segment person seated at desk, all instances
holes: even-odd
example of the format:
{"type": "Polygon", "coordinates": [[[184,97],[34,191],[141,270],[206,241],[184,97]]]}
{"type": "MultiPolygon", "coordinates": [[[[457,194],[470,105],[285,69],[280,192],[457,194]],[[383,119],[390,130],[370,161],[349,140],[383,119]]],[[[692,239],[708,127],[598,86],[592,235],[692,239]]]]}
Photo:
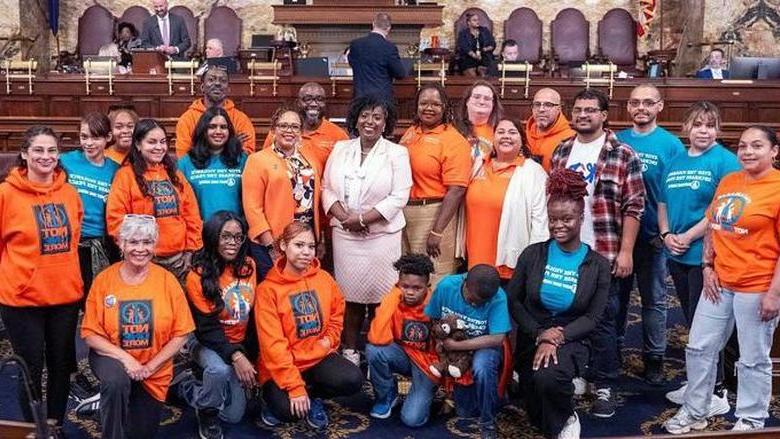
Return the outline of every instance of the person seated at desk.
{"type": "Polygon", "coordinates": [[[506,39],[502,44],[500,56],[500,61],[510,62],[514,62],[518,61],[519,51],[519,46],[517,42],[513,39],[506,39]]]}
{"type": "Polygon", "coordinates": [[[485,76],[494,61],[493,51],[496,45],[495,40],[489,29],[480,25],[479,16],[474,13],[468,13],[466,16],[467,27],[460,31],[457,38],[457,49],[459,61],[459,69],[463,75],[472,77],[479,76],[485,76]]]}
{"type": "Polygon", "coordinates": [[[233,57],[226,57],[224,54],[224,49],[222,41],[217,38],[207,40],[205,48],[205,59],[195,74],[200,77],[211,65],[223,67],[230,75],[238,72],[236,61],[233,57]]]}
{"type": "Polygon", "coordinates": [[[730,75],[729,70],[724,69],[725,64],[723,50],[718,48],[713,48],[709,55],[707,65],[702,69],[696,72],[696,79],[729,79],[730,75]]]}
{"type": "Polygon", "coordinates": [[[138,37],[138,31],[132,23],[126,22],[122,22],[118,24],[117,31],[117,35],[115,41],[117,47],[120,54],[120,59],[119,66],[129,69],[132,62],[132,57],[131,50],[135,48],[141,47],[141,41],[138,37]]]}
{"type": "Polygon", "coordinates": [[[152,0],[153,9],[155,14],[149,17],[144,21],[140,38],[142,47],[147,48],[152,48],[161,53],[177,60],[182,60],[186,58],[185,53],[191,46],[190,38],[184,20],[177,15],[168,13],[168,0],[152,0]]]}

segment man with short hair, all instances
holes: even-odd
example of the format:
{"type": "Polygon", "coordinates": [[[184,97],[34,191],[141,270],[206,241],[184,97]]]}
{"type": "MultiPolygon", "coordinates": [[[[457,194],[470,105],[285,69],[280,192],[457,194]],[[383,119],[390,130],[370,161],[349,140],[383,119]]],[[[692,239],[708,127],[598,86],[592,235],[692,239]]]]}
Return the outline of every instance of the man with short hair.
{"type": "Polygon", "coordinates": [[[526,121],[525,131],[528,147],[534,159],[538,160],[546,171],[550,171],[553,152],[560,143],[576,134],[571,128],[569,122],[561,110],[561,95],[552,88],[542,88],[534,95],[532,103],[532,116],[526,121]]]}
{"type": "Polygon", "coordinates": [[[212,38],[206,41],[205,50],[205,58],[206,58],[196,72],[196,76],[202,76],[209,66],[220,66],[226,69],[229,74],[237,73],[237,68],[235,58],[224,56],[224,47],[222,41],[217,38],[212,38]]]}
{"type": "Polygon", "coordinates": [[[565,141],[554,151],[552,159],[552,169],[568,168],[581,173],[587,184],[588,191],[580,239],[612,263],[612,279],[607,306],[603,316],[590,338],[592,349],[590,377],[594,384],[596,397],[590,413],[597,417],[608,418],[614,415],[616,406],[612,389],[613,382],[619,372],[619,353],[617,349],[616,317],[619,306],[619,296],[622,280],[633,272],[633,251],[644,207],[645,190],[643,182],[639,157],[628,145],[621,143],[611,131],[603,128],[608,116],[609,98],[603,93],[594,89],[585,89],[575,96],[572,111],[572,120],[576,136],[565,141]]]}
{"type": "Polygon", "coordinates": [[[499,404],[499,377],[508,371],[509,362],[504,358],[502,348],[505,339],[511,328],[506,294],[500,286],[500,277],[495,267],[484,264],[477,264],[466,273],[446,276],[438,284],[425,310],[425,314],[432,319],[437,320],[453,315],[464,323],[468,339],[461,341],[449,339],[444,341],[444,348],[450,351],[473,351],[472,372],[473,384],[465,386],[456,384],[454,394],[457,414],[462,417],[479,417],[481,438],[497,438],[495,419],[499,404]]]}
{"type": "Polygon", "coordinates": [[[627,110],[632,120],[632,127],[616,133],[618,140],[631,146],[642,162],[642,172],[646,193],[645,210],[641,220],[639,232],[634,249],[634,272],[626,278],[621,293],[617,321],[618,345],[622,347],[622,341],[625,331],[628,304],[635,276],[641,299],[642,311],[644,377],[649,384],[658,385],[663,383],[663,363],[666,347],[666,313],[667,273],[663,241],[659,231],[657,205],[659,194],[662,189],[664,172],[674,156],[685,150],[681,140],[657,124],[657,117],[664,107],[664,102],[658,89],[653,84],[642,84],[633,89],[627,103],[627,110]]]}
{"type": "Polygon", "coordinates": [[[221,66],[210,66],[202,76],[200,89],[203,97],[195,100],[180,117],[176,126],[176,153],[179,158],[191,150],[195,128],[200,118],[208,107],[219,106],[226,111],[237,135],[243,146],[243,150],[249,154],[255,151],[255,132],[253,124],[247,115],[236,108],[232,100],[227,97],[230,90],[228,73],[221,66]]]}
{"type": "Polygon", "coordinates": [[[701,79],[728,79],[730,76],[730,71],[723,68],[726,64],[725,57],[723,50],[718,48],[713,48],[708,57],[708,64],[702,69],[696,72],[696,78],[701,79]]]}
{"type": "Polygon", "coordinates": [[[513,62],[518,61],[519,51],[519,47],[516,41],[512,39],[506,39],[502,44],[500,56],[501,60],[509,62],[513,62]]]}
{"type": "MultiPolygon", "coordinates": [[[[340,127],[325,118],[326,102],[326,93],[323,87],[314,81],[305,84],[299,89],[296,103],[303,115],[302,144],[301,148],[311,150],[311,155],[320,165],[319,169],[325,170],[325,165],[334,145],[337,141],[350,139],[348,134],[340,127]]],[[[264,141],[263,148],[271,147],[274,138],[273,128],[268,134],[264,141]]]]}
{"type": "Polygon", "coordinates": [[[393,103],[393,88],[392,83],[393,79],[400,79],[407,75],[400,58],[397,47],[387,39],[389,33],[391,29],[391,23],[389,14],[380,12],[376,14],[372,24],[372,31],[366,36],[354,40],[350,43],[348,61],[353,70],[354,98],[371,94],[377,95],[393,103]]]}
{"type": "Polygon", "coordinates": [[[142,31],[139,37],[142,47],[149,48],[153,48],[158,52],[176,59],[185,59],[185,53],[191,44],[190,38],[184,20],[180,17],[174,14],[169,13],[167,0],[152,0],[154,14],[147,18],[143,23],[142,31]]]}

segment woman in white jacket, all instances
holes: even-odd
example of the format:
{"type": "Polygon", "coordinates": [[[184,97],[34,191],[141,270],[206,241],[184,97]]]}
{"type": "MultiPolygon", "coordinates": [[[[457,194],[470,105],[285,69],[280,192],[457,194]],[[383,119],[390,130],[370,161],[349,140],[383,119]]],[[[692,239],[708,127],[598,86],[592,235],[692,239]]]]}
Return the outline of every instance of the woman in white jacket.
{"type": "Polygon", "coordinates": [[[398,278],[392,263],[401,256],[402,229],[406,225],[402,209],[408,201],[412,180],[408,149],[383,138],[393,132],[396,116],[392,104],[369,96],[356,99],[351,106],[347,120],[348,131],[357,138],[336,143],[327,163],[324,176],[322,197],[324,210],[329,216],[333,239],[334,274],[346,300],[343,337],[343,356],[358,365],[361,357],[356,349],[358,335],[368,307],[369,319],[386,292],[390,291],[398,278]]]}
{"type": "Polygon", "coordinates": [[[549,239],[547,219],[545,187],[547,176],[541,165],[523,155],[523,142],[522,131],[516,123],[509,119],[502,119],[497,124],[494,135],[494,149],[492,154],[484,159],[484,164],[469,184],[465,198],[465,234],[466,254],[469,268],[479,264],[495,265],[502,279],[506,281],[511,278],[518,256],[528,245],[549,239]]]}

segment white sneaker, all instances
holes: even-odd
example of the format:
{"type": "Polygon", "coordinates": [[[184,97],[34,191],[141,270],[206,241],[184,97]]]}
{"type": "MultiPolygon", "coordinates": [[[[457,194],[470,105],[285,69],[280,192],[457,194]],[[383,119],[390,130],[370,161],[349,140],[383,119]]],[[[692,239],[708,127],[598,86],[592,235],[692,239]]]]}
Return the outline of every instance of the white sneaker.
{"type": "Polygon", "coordinates": [[[674,416],[663,423],[663,427],[670,433],[675,435],[688,433],[692,430],[702,430],[707,427],[708,423],[706,419],[697,420],[691,417],[690,415],[684,407],[682,406],[674,416]]]}
{"type": "Polygon", "coordinates": [[[680,405],[684,404],[684,395],[687,388],[687,381],[679,388],[675,390],[669,392],[665,394],[666,399],[675,404],[680,405]]]}
{"type": "Polygon", "coordinates": [[[360,365],[360,352],[354,349],[343,349],[342,354],[343,357],[355,365],[359,367],[360,365]]]}
{"type": "Polygon", "coordinates": [[[717,392],[713,393],[710,404],[708,408],[708,412],[707,417],[711,417],[725,414],[729,412],[731,408],[727,398],[727,390],[723,388],[721,396],[717,392]]]}
{"type": "Polygon", "coordinates": [[[762,429],[764,426],[752,422],[742,418],[739,418],[731,430],[732,431],[746,431],[762,429]]]}
{"type": "Polygon", "coordinates": [[[558,439],[579,439],[580,437],[581,427],[576,410],[573,415],[569,417],[569,418],[561,431],[558,436],[558,439]]]}
{"type": "Polygon", "coordinates": [[[572,383],[574,386],[574,395],[578,395],[578,396],[582,395],[586,393],[587,389],[588,382],[584,378],[580,377],[576,377],[572,379],[572,383]]]}

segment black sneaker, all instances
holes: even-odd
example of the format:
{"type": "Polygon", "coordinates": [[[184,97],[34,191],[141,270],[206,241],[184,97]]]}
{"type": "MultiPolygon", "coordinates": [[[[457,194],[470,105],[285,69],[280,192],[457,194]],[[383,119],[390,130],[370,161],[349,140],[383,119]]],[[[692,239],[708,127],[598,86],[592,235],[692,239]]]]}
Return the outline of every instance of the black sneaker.
{"type": "Polygon", "coordinates": [[[92,417],[98,413],[100,406],[100,393],[96,393],[79,400],[74,410],[78,418],[87,418],[92,417]]]}
{"type": "Polygon", "coordinates": [[[657,386],[664,384],[663,369],[663,361],[661,358],[647,357],[644,362],[645,367],[644,372],[644,378],[646,382],[652,385],[657,386]]]}
{"type": "Polygon", "coordinates": [[[604,387],[595,389],[596,400],[594,400],[591,410],[591,414],[596,417],[603,418],[611,418],[615,413],[616,405],[614,398],[611,394],[611,389],[608,387],[604,387]]]}
{"type": "Polygon", "coordinates": [[[196,412],[198,424],[198,431],[200,439],[223,439],[223,434],[220,421],[218,416],[219,412],[217,409],[211,408],[207,408],[205,409],[197,409],[196,412]]]}

